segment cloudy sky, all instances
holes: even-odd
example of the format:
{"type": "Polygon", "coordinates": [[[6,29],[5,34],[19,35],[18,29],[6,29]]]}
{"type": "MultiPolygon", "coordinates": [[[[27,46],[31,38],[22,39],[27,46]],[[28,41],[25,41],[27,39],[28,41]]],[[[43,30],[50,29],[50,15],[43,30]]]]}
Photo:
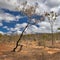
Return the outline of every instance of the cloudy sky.
{"type": "MultiPolygon", "coordinates": [[[[0,33],[4,34],[8,34],[15,33],[20,34],[24,28],[27,24],[28,17],[23,15],[23,14],[15,9],[17,8],[15,7],[20,6],[21,9],[22,7],[21,3],[23,3],[23,2],[27,0],[2,0],[0,0],[0,33]]],[[[54,11],[58,14],[60,15],[60,0],[55,1],[57,0],[28,0],[26,1],[28,1],[27,5],[27,9],[29,4],[29,6],[32,5],[32,6],[36,4],[34,3],[38,3],[38,8],[36,9],[36,13],[39,14],[43,14],[45,10],[46,13],[47,12],[54,11]]],[[[45,21],[41,22],[39,22],[35,25],[31,25],[26,29],[25,33],[27,34],[30,33],[28,34],[35,33],[50,33],[51,31],[50,23],[47,21],[47,18],[45,18],[45,21]]],[[[56,31],[57,33],[57,28],[59,28],[60,26],[60,17],[59,15],[54,23],[53,28],[55,33],[56,31]]]]}

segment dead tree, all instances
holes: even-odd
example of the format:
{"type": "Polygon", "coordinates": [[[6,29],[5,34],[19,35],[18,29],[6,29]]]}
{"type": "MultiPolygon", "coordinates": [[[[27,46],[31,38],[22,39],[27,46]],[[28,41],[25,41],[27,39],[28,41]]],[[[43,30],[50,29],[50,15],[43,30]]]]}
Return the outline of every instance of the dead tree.
{"type": "Polygon", "coordinates": [[[20,45],[18,44],[22,37],[24,32],[28,26],[28,23],[27,25],[22,32],[18,40],[17,40],[15,48],[13,50],[14,53],[15,51],[16,50],[19,45],[20,47],[20,52],[22,49],[23,45],[20,45]]]}
{"type": "MultiPolygon", "coordinates": [[[[31,19],[31,16],[36,13],[35,12],[35,11],[37,7],[37,5],[35,6],[31,6],[26,9],[25,8],[26,4],[27,6],[27,1],[23,3],[23,7],[24,6],[21,11],[21,12],[27,16],[28,16],[29,19],[28,19],[30,23],[31,19]]],[[[20,46],[20,49],[19,49],[21,52],[23,45],[19,45],[19,41],[20,41],[22,37],[24,32],[29,25],[29,22],[27,25],[22,32],[19,38],[16,43],[16,45],[13,49],[12,52],[15,52],[18,46],[20,46]]],[[[15,8],[19,10],[19,7],[15,8]]],[[[35,21],[34,23],[36,23],[35,21]]]]}
{"type": "Polygon", "coordinates": [[[54,43],[54,38],[53,40],[54,37],[53,32],[54,34],[53,26],[56,19],[57,15],[54,11],[49,12],[51,13],[47,13],[46,11],[45,16],[47,17],[50,24],[51,31],[52,37],[52,47],[54,43]]]}

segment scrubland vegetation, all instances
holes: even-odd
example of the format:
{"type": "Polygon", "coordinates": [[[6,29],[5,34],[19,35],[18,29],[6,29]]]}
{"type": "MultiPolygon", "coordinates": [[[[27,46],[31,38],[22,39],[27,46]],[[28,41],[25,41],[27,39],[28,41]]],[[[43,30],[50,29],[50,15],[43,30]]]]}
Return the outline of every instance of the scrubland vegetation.
{"type": "Polygon", "coordinates": [[[23,45],[22,50],[18,52],[19,48],[19,45],[18,47],[16,51],[17,52],[11,52],[12,50],[15,46],[16,42],[19,38],[19,35],[15,34],[17,35],[4,35],[0,34],[0,60],[60,60],[60,33],[54,33],[54,45],[53,43],[54,47],[52,48],[51,49],[52,45],[51,46],[52,43],[51,38],[51,34],[45,34],[47,33],[43,34],[33,34],[23,35],[22,39],[21,40],[19,43],[19,44],[23,45]]]}
{"type": "MultiPolygon", "coordinates": [[[[26,41],[24,40],[31,41],[44,41],[42,40],[47,41],[51,41],[52,38],[50,37],[52,37],[51,34],[47,33],[42,33],[38,34],[31,34],[23,35],[22,39],[20,40],[22,41],[26,41]]],[[[20,35],[14,34],[16,35],[4,35],[0,34],[0,42],[16,42],[19,38],[20,35]]],[[[60,39],[60,33],[54,33],[53,39],[55,40],[53,41],[59,41],[60,39]]]]}

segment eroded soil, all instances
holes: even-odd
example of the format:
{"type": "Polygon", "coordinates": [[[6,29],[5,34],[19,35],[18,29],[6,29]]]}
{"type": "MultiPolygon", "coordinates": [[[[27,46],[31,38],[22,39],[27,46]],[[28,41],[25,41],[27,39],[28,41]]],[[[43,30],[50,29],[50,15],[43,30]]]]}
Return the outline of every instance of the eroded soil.
{"type": "MultiPolygon", "coordinates": [[[[22,51],[19,52],[15,51],[17,52],[11,52],[14,47],[15,47],[15,43],[13,42],[9,42],[11,43],[0,43],[0,60],[60,60],[60,49],[58,48],[51,48],[45,47],[45,48],[42,46],[35,46],[33,42],[33,46],[32,44],[26,44],[28,45],[24,44],[23,45],[22,51]]],[[[20,48],[18,46],[18,49],[17,50],[20,48]]]]}

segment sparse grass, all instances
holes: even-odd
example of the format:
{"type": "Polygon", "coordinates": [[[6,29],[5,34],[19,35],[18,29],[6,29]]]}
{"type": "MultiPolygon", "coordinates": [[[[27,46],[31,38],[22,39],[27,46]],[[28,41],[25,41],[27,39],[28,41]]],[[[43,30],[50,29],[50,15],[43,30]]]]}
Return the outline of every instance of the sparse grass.
{"type": "MultiPolygon", "coordinates": [[[[54,41],[55,41],[54,44],[55,47],[53,48],[51,48],[51,34],[46,34],[48,35],[44,34],[34,34],[36,35],[33,34],[31,35],[24,35],[19,43],[20,44],[24,45],[23,46],[22,51],[20,52],[15,52],[15,53],[10,51],[12,51],[12,50],[15,46],[16,42],[19,38],[19,36],[17,35],[10,36],[4,35],[5,36],[0,36],[0,60],[60,60],[60,39],[59,41],[60,37],[60,34],[55,34],[54,37],[54,41]],[[58,36],[58,40],[57,41],[57,36],[58,36]],[[44,47],[45,44],[45,49],[44,47]],[[55,39],[56,39],[56,40],[55,40],[55,39]]],[[[19,47],[18,48],[19,50],[19,47]]]]}
{"type": "MultiPolygon", "coordinates": [[[[1,43],[0,46],[0,60],[28,60],[26,59],[30,60],[59,60],[60,59],[60,49],[58,48],[51,48],[45,47],[45,48],[42,46],[40,46],[36,45],[36,41],[28,41],[28,45],[27,43],[26,45],[27,41],[21,41],[21,44],[23,44],[23,48],[22,51],[18,52],[13,53],[15,52],[11,52],[11,51],[15,45],[15,43],[13,42],[8,43],[10,42],[7,43],[1,43]],[[58,54],[58,52],[59,52],[59,53],[58,54]],[[58,58],[59,58],[59,59],[58,59],[58,58]]],[[[59,44],[59,46],[60,46],[60,45],[59,44]]],[[[18,49],[19,49],[19,48],[18,47],[18,49]]]]}
{"type": "MultiPolygon", "coordinates": [[[[37,41],[38,40],[39,41],[43,40],[47,41],[51,41],[51,34],[45,34],[47,33],[43,34],[39,33],[41,34],[33,34],[23,35],[22,39],[20,40],[32,40],[37,41]]],[[[13,41],[17,41],[19,39],[19,35],[10,35],[12,36],[6,35],[1,35],[0,33],[0,41],[9,41],[7,42],[13,41]]],[[[60,33],[54,33],[54,40],[60,40],[60,33]]]]}

